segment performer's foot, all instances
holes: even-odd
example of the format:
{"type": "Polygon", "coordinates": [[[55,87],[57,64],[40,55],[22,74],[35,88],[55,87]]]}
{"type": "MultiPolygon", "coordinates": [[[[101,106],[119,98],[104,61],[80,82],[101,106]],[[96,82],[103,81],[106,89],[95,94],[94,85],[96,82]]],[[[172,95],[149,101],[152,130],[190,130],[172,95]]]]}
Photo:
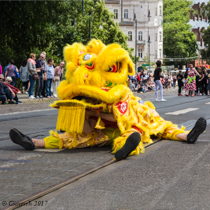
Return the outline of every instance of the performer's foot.
{"type": "Polygon", "coordinates": [[[9,134],[11,139],[14,143],[19,145],[23,147],[23,148],[27,150],[31,150],[35,149],[35,146],[31,138],[21,133],[21,132],[14,128],[15,129],[11,129],[9,134]]]}
{"type": "Polygon", "coordinates": [[[207,125],[206,120],[204,117],[202,117],[198,119],[195,125],[188,135],[187,136],[187,143],[192,144],[196,142],[200,134],[204,132],[206,128],[207,125]]]}
{"type": "Polygon", "coordinates": [[[141,136],[140,136],[139,132],[134,132],[136,133],[133,133],[128,137],[124,146],[115,153],[115,157],[117,161],[124,159],[134,150],[135,150],[138,145],[139,144],[141,140],[141,136]]]}

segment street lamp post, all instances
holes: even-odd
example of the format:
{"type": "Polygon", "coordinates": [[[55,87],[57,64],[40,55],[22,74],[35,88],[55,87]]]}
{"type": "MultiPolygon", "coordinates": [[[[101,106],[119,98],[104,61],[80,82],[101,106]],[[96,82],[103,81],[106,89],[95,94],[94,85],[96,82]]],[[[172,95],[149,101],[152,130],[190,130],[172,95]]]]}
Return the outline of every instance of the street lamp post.
{"type": "Polygon", "coordinates": [[[91,40],[91,24],[93,12],[91,12],[89,22],[89,40],[91,40]]]}
{"type": "Polygon", "coordinates": [[[137,21],[136,14],[134,13],[135,27],[135,71],[137,71],[137,21]]]}
{"type": "Polygon", "coordinates": [[[150,36],[148,34],[148,42],[149,54],[149,72],[150,70],[150,45],[151,41],[150,40],[150,36]]]}
{"type": "Polygon", "coordinates": [[[149,32],[149,22],[151,17],[149,8],[149,4],[148,7],[148,17],[147,15],[148,19],[148,46],[149,50],[148,48],[149,54],[149,72],[150,70],[150,44],[151,44],[149,32]]]}
{"type": "Polygon", "coordinates": [[[82,0],[82,14],[84,14],[84,0],[82,0]]]}

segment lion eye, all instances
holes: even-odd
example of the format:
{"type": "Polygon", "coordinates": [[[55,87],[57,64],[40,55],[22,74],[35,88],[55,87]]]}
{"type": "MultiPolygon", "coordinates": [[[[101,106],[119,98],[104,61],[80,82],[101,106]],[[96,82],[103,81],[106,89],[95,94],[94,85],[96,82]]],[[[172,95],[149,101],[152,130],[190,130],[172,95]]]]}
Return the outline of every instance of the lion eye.
{"type": "Polygon", "coordinates": [[[109,66],[108,72],[116,73],[120,73],[121,72],[122,64],[121,62],[117,62],[117,63],[110,67],[109,66]]]}
{"type": "Polygon", "coordinates": [[[92,55],[90,54],[86,54],[83,58],[83,60],[87,61],[88,60],[92,58],[92,55]]]}
{"type": "Polygon", "coordinates": [[[110,66],[108,72],[113,72],[113,73],[117,71],[117,66],[115,65],[114,64],[111,68],[110,66]]]}

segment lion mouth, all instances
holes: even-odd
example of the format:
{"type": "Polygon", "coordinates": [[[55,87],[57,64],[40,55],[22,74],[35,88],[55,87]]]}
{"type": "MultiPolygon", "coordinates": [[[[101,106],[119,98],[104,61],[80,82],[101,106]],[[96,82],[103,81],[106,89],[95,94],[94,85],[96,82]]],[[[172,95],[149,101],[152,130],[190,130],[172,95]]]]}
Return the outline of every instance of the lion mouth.
{"type": "Polygon", "coordinates": [[[101,104],[102,102],[103,101],[99,100],[89,97],[83,96],[75,96],[77,97],[73,97],[72,100],[75,100],[82,101],[82,100],[87,103],[95,105],[101,104]]]}

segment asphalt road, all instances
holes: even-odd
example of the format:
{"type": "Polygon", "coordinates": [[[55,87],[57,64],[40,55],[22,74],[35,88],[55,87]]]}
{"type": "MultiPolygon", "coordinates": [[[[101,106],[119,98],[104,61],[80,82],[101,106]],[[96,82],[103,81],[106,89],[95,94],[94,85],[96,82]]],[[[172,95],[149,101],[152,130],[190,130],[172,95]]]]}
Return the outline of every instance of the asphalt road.
{"type": "MultiPolygon", "coordinates": [[[[210,178],[209,174],[210,170],[210,133],[208,124],[206,132],[201,135],[197,143],[192,145],[176,141],[161,141],[146,149],[145,153],[138,156],[133,156],[122,161],[116,162],[84,177],[62,188],[36,200],[29,205],[20,209],[90,209],[106,209],[110,210],[125,209],[149,210],[154,209],[172,209],[176,210],[189,209],[209,209],[210,203],[210,178]]],[[[57,110],[51,110],[49,111],[43,111],[13,114],[11,115],[0,115],[0,190],[0,209],[4,206],[14,205],[14,201],[22,200],[54,185],[59,183],[95,168],[108,161],[112,160],[111,147],[79,149],[75,150],[42,150],[26,151],[17,145],[13,144],[8,138],[8,133],[11,128],[15,127],[25,133],[29,134],[31,137],[42,138],[48,134],[48,130],[55,128],[57,115],[57,110]]],[[[190,128],[201,115],[210,119],[210,99],[204,96],[190,97],[179,97],[174,95],[166,98],[168,102],[155,102],[151,99],[160,115],[165,119],[173,122],[181,126],[182,124],[190,128]]]]}

